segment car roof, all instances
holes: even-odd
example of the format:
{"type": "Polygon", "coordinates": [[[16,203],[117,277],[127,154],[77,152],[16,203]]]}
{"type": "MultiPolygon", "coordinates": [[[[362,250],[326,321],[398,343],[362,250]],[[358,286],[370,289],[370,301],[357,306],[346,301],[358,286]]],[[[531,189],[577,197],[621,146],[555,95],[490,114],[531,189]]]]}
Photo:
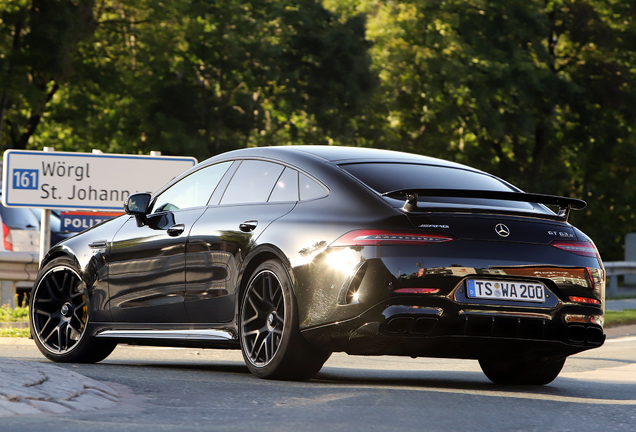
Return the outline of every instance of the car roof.
{"type": "Polygon", "coordinates": [[[300,151],[318,156],[331,162],[341,163],[365,160],[366,161],[397,161],[432,164],[438,165],[461,166],[461,165],[435,158],[415,154],[396,151],[372,148],[335,146],[304,145],[306,146],[287,146],[291,151],[300,151]]]}
{"type": "Polygon", "coordinates": [[[331,146],[321,145],[292,145],[290,146],[282,146],[262,147],[242,149],[220,154],[212,159],[216,159],[220,157],[224,159],[247,157],[270,157],[283,160],[294,159],[307,159],[306,156],[314,156],[310,159],[319,158],[326,161],[337,164],[373,162],[391,162],[424,164],[464,169],[472,171],[480,171],[471,167],[457,163],[431,157],[397,151],[362,147],[331,146]]]}

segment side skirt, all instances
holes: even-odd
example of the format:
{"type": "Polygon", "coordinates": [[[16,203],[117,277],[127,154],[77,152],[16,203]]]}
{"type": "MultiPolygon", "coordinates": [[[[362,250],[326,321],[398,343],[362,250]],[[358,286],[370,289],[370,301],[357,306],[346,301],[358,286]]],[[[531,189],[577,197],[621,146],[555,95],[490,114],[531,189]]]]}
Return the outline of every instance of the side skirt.
{"type": "Polygon", "coordinates": [[[240,348],[236,329],[226,327],[220,328],[194,328],[190,325],[179,328],[180,325],[164,325],[133,323],[91,323],[91,332],[95,338],[116,340],[120,343],[124,343],[138,345],[213,348],[231,349],[240,348]]]}

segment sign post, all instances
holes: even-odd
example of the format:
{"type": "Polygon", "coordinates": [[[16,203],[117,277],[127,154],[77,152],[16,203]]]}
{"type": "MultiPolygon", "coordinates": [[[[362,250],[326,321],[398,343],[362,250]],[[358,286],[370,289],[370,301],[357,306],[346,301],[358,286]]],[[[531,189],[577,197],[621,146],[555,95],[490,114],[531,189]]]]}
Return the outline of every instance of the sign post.
{"type": "Polygon", "coordinates": [[[122,211],[122,204],[129,195],[140,192],[153,192],[197,163],[197,159],[190,157],[176,157],[112,154],[56,152],[50,147],[44,151],[7,150],[4,154],[2,181],[2,203],[8,207],[38,207],[43,209],[41,225],[40,258],[47,252],[50,227],[50,209],[71,209],[101,211],[122,211]]]}
{"type": "MultiPolygon", "coordinates": [[[[51,223],[50,225],[51,210],[47,208],[41,208],[40,229],[39,257],[39,262],[43,262],[42,261],[45,255],[50,248],[50,241],[51,223]]],[[[54,148],[50,147],[44,147],[43,151],[48,152],[54,151],[54,148]]]]}

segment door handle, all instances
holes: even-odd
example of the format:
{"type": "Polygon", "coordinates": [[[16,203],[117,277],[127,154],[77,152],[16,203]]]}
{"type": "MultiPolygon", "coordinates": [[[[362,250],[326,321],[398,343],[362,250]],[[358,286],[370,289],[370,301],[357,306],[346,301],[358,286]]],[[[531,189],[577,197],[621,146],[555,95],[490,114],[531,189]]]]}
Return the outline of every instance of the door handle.
{"type": "Polygon", "coordinates": [[[107,245],[107,241],[105,240],[99,240],[93,242],[88,245],[91,248],[105,248],[107,245]]]}
{"type": "Polygon", "coordinates": [[[185,229],[185,225],[183,224],[177,224],[168,228],[167,232],[169,236],[177,236],[183,233],[185,229]]]}
{"type": "Polygon", "coordinates": [[[250,232],[254,230],[257,226],[259,221],[255,220],[249,220],[244,222],[239,225],[239,229],[243,232],[250,232]]]}

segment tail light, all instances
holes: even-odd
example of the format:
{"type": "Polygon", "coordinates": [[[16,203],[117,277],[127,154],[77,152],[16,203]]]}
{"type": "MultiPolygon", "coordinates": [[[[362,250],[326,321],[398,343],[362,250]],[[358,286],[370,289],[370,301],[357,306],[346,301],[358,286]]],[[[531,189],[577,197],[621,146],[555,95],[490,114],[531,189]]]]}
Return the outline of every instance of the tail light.
{"type": "Polygon", "coordinates": [[[597,290],[601,288],[601,284],[605,283],[605,273],[603,269],[587,267],[585,269],[592,288],[597,290]]]}
{"type": "Polygon", "coordinates": [[[394,293],[398,293],[419,294],[435,294],[437,293],[441,290],[437,288],[399,288],[394,290],[394,293]]]}
{"type": "MultiPolygon", "coordinates": [[[[577,255],[589,257],[596,257],[600,264],[601,258],[593,242],[589,241],[579,241],[575,242],[561,241],[556,241],[551,243],[552,246],[577,255]]],[[[585,272],[591,288],[596,291],[600,290],[605,281],[605,274],[602,268],[585,267],[585,272]]],[[[570,300],[576,302],[581,303],[600,304],[600,301],[596,299],[584,297],[572,297],[571,295],[570,300]]]]}
{"type": "Polygon", "coordinates": [[[454,240],[454,238],[446,235],[438,234],[425,234],[418,232],[380,230],[379,230],[355,230],[344,235],[335,241],[331,246],[349,246],[386,245],[429,244],[446,242],[454,240]]]}
{"type": "Polygon", "coordinates": [[[600,304],[602,303],[598,300],[593,298],[574,296],[570,296],[569,299],[574,302],[580,303],[591,304],[600,304]]]}
{"type": "Polygon", "coordinates": [[[13,251],[13,247],[12,240],[11,232],[9,228],[6,224],[2,223],[4,249],[7,251],[13,251]]]}
{"type": "Polygon", "coordinates": [[[592,242],[587,241],[577,242],[573,242],[557,241],[551,243],[551,246],[555,247],[568,252],[583,256],[592,257],[596,257],[600,258],[597,250],[595,246],[592,242]]]}

